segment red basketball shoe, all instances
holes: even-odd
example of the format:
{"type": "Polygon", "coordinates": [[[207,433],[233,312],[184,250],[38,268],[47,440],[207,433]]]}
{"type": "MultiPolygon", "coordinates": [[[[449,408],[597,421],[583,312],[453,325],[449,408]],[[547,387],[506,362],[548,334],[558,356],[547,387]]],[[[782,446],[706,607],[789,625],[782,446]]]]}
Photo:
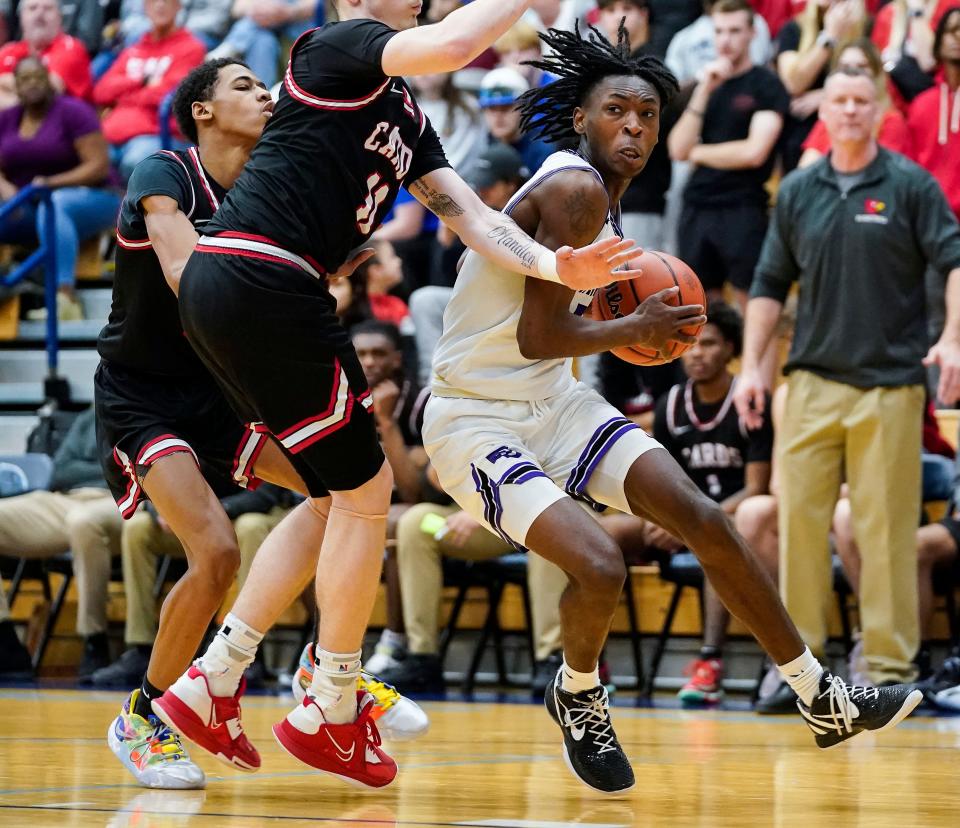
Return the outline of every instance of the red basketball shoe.
{"type": "Polygon", "coordinates": [[[247,680],[243,679],[233,697],[218,697],[211,694],[206,675],[194,664],[162,696],[151,703],[158,718],[179,734],[195,743],[225,764],[242,771],[253,772],[259,769],[261,764],[260,756],[243,731],[239,701],[245,690],[247,680]]]}
{"type": "Polygon", "coordinates": [[[357,703],[360,710],[356,721],[345,724],[331,724],[326,722],[322,711],[312,693],[308,692],[299,706],[273,728],[274,737],[287,753],[319,771],[329,774],[357,787],[381,788],[390,784],[395,778],[398,770],[396,762],[380,748],[381,739],[372,715],[376,702],[370,694],[357,692],[357,703]]]}

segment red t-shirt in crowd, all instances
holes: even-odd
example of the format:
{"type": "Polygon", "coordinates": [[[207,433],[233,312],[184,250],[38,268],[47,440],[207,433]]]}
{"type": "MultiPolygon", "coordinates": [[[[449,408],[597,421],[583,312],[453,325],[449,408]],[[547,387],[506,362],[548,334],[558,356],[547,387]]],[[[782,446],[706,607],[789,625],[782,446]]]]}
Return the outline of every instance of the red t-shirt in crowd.
{"type": "MultiPolygon", "coordinates": [[[[91,98],[92,86],[89,57],[81,41],[62,32],[40,54],[40,58],[51,74],[55,75],[63,81],[65,92],[71,96],[87,100],[91,98]]],[[[30,45],[25,41],[15,41],[4,45],[0,50],[0,75],[12,73],[19,61],[33,53],[30,45]]]]}
{"type": "Polygon", "coordinates": [[[150,31],[134,45],[123,50],[109,70],[97,83],[93,91],[94,103],[110,108],[103,118],[103,131],[107,141],[113,144],[121,144],[137,136],[159,134],[158,108],[161,102],[191,70],[202,62],[206,51],[204,45],[186,29],[182,28],[159,40],[150,31]]]}
{"type": "MultiPolygon", "coordinates": [[[[889,150],[910,156],[910,134],[905,118],[897,109],[891,107],[884,113],[878,133],[878,143],[889,150]]],[[[815,149],[824,155],[828,153],[831,147],[831,142],[825,126],[819,119],[802,145],[803,150],[815,149]]]]}
{"type": "Polygon", "coordinates": [[[910,105],[907,120],[911,145],[910,157],[933,175],[941,185],[955,214],[960,218],[960,89],[951,91],[940,74],[937,79],[936,85],[917,96],[910,105]]]}
{"type": "Polygon", "coordinates": [[[378,295],[369,295],[370,306],[373,317],[382,322],[388,322],[400,327],[404,320],[409,317],[409,309],[406,303],[398,297],[384,294],[378,295]]]}

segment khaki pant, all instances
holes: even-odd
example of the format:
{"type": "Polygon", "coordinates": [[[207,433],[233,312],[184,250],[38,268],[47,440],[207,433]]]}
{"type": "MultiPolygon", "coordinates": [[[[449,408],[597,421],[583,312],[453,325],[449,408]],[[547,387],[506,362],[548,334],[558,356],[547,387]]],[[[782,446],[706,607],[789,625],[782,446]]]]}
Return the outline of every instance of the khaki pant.
{"type": "Polygon", "coordinates": [[[843,475],[849,486],[854,535],[861,554],[860,613],[864,650],[871,681],[910,681],[916,676],[912,661],[919,646],[919,635],[915,533],[921,506],[921,430],[924,395],[922,385],[865,389],[823,379],[804,370],[791,373],[776,460],[780,484],[779,534],[780,552],[780,589],[786,607],[811,651],[822,657],[827,635],[827,621],[833,593],[828,535],[843,475]]]}
{"type": "MultiPolygon", "coordinates": [[[[123,571],[127,605],[125,640],[128,645],[152,645],[156,637],[158,626],[157,604],[153,592],[158,557],[168,555],[180,558],[185,557],[185,552],[180,542],[172,533],[161,530],[153,516],[141,508],[124,526],[122,538],[123,571]]],[[[238,587],[242,588],[250,569],[254,556],[267,535],[289,510],[282,507],[276,507],[267,514],[250,513],[239,516],[234,522],[240,554],[240,565],[237,577],[238,587]]]]}
{"type": "MultiPolygon", "coordinates": [[[[443,579],[442,560],[444,556],[467,560],[490,560],[514,551],[506,542],[484,529],[477,530],[462,548],[457,548],[422,531],[420,525],[425,515],[433,513],[444,517],[459,511],[459,507],[445,507],[424,503],[410,508],[400,519],[397,531],[397,555],[409,652],[416,654],[438,654],[438,626],[443,579]]],[[[528,579],[531,602],[533,633],[537,660],[545,660],[550,653],[561,649],[561,636],[559,606],[560,597],[567,585],[567,576],[557,567],[535,554],[529,554],[528,579]]]]}
{"type": "MultiPolygon", "coordinates": [[[[112,557],[120,553],[121,516],[108,490],[95,488],[81,488],[66,493],[37,491],[0,500],[0,555],[38,559],[51,558],[71,550],[78,594],[77,632],[84,637],[107,631],[106,609],[112,557]]],[[[4,591],[0,587],[0,622],[10,616],[4,591]]]]}

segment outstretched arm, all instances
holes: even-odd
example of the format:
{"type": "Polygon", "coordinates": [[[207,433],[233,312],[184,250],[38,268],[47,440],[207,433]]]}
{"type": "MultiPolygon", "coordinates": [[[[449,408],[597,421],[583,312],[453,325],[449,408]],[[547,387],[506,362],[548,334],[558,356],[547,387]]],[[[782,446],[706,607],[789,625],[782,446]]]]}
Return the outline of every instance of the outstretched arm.
{"type": "MultiPolygon", "coordinates": [[[[470,248],[501,267],[539,279],[560,283],[576,290],[600,287],[612,281],[614,272],[639,253],[629,240],[609,239],[577,249],[562,245],[555,253],[529,236],[508,216],[487,207],[453,169],[444,167],[427,174],[409,185],[409,192],[436,215],[470,248]]],[[[640,275],[638,270],[621,273],[621,279],[640,275]]]]}
{"type": "MultiPolygon", "coordinates": [[[[640,345],[660,350],[670,339],[694,342],[694,338],[679,333],[679,328],[704,322],[701,306],[672,307],[664,301],[675,288],[654,295],[641,304],[636,313],[612,321],[600,321],[570,313],[573,292],[564,286],[533,279],[526,281],[524,303],[517,331],[518,346],[526,359],[545,359],[587,355],[623,346],[640,345]]],[[[547,245],[582,245],[597,237],[604,225],[609,207],[606,191],[592,174],[581,170],[558,174],[537,188],[519,208],[523,210],[525,227],[537,223],[536,239],[547,245]]]]}
{"type": "Polygon", "coordinates": [[[180,279],[183,270],[199,238],[191,222],[180,209],[175,199],[163,195],[153,195],[141,199],[141,208],[144,216],[147,232],[168,284],[174,294],[178,296],[180,279]]]}
{"type": "Polygon", "coordinates": [[[471,3],[454,11],[438,23],[405,30],[392,37],[384,49],[381,62],[384,73],[393,77],[450,72],[463,68],[487,49],[518,20],[530,5],[530,0],[475,0],[471,3]]]}

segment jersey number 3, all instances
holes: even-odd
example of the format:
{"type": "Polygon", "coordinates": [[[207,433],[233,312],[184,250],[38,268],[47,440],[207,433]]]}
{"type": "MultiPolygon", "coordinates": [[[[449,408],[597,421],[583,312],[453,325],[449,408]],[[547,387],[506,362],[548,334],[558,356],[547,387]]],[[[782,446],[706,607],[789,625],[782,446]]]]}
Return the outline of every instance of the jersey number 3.
{"type": "Polygon", "coordinates": [[[367,179],[368,192],[363,204],[357,210],[357,226],[360,232],[365,235],[371,233],[374,221],[379,208],[389,194],[389,187],[378,173],[373,173],[367,179]]]}

